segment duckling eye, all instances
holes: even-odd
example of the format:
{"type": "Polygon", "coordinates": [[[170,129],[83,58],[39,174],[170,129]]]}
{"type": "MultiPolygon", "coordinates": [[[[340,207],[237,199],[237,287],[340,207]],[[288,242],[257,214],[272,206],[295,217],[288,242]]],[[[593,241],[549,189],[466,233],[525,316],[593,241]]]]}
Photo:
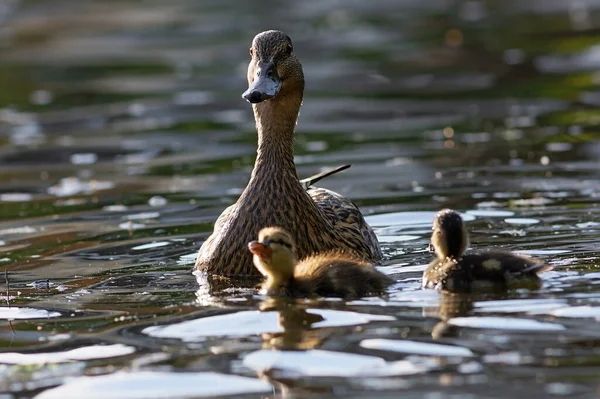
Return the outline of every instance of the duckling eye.
{"type": "Polygon", "coordinates": [[[277,244],[291,249],[291,245],[283,240],[284,239],[280,239],[276,240],[272,240],[270,241],[277,244]]]}

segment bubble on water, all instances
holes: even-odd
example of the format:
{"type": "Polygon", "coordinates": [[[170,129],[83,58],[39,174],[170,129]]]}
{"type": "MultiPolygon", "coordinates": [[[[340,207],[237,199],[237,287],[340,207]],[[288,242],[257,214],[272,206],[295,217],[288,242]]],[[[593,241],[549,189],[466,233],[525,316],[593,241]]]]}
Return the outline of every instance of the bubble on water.
{"type": "Polygon", "coordinates": [[[379,357],[321,350],[316,349],[305,351],[283,351],[261,350],[246,355],[243,360],[243,365],[258,372],[264,372],[272,370],[298,375],[312,377],[355,377],[378,376],[407,375],[417,374],[428,370],[438,365],[438,361],[429,361],[427,366],[404,360],[389,362],[379,357]]]}
{"type": "Polygon", "coordinates": [[[98,191],[111,189],[115,187],[114,182],[93,180],[83,181],[76,177],[67,177],[61,179],[59,183],[48,188],[47,190],[49,194],[57,196],[70,196],[78,194],[90,194],[98,191]]]}
{"type": "Polygon", "coordinates": [[[23,234],[28,234],[35,233],[37,230],[35,228],[28,226],[23,226],[21,227],[10,228],[6,229],[0,230],[0,235],[23,234]]]}
{"type": "Polygon", "coordinates": [[[590,222],[577,223],[576,226],[583,229],[586,228],[591,228],[600,226],[600,223],[596,222],[588,221],[590,222]]]}
{"type": "Polygon", "coordinates": [[[306,150],[309,151],[314,152],[318,152],[325,151],[328,147],[328,143],[325,141],[308,141],[305,146],[306,150]]]}
{"type": "Polygon", "coordinates": [[[519,198],[521,194],[516,192],[498,192],[491,195],[495,198],[506,199],[515,198],[519,198]]]}
{"type": "Polygon", "coordinates": [[[555,395],[566,396],[571,394],[576,391],[575,385],[564,383],[555,382],[546,384],[545,389],[546,392],[551,395],[555,395]]]}
{"type": "Polygon", "coordinates": [[[141,229],[146,227],[146,225],[141,223],[134,223],[131,221],[127,221],[129,222],[125,222],[118,225],[119,228],[127,230],[141,229]]]}
{"type": "Polygon", "coordinates": [[[133,214],[125,216],[126,219],[131,220],[143,220],[159,218],[161,213],[157,212],[143,212],[141,213],[133,214]]]}
{"type": "Polygon", "coordinates": [[[495,210],[491,210],[485,209],[487,210],[467,210],[466,213],[473,216],[482,217],[502,217],[513,216],[515,212],[509,211],[495,210]]]}
{"type": "Polygon", "coordinates": [[[156,196],[152,196],[148,201],[148,204],[152,207],[160,207],[165,206],[168,202],[168,200],[164,197],[157,195],[156,196]]]}
{"type": "Polygon", "coordinates": [[[189,254],[183,255],[181,255],[177,261],[178,266],[179,265],[185,265],[194,264],[198,255],[197,251],[194,252],[189,254]]]}
{"type": "Polygon", "coordinates": [[[220,396],[225,397],[246,394],[269,394],[274,390],[270,383],[254,378],[211,372],[189,372],[145,371],[121,371],[115,373],[97,376],[83,376],[71,379],[57,387],[46,390],[35,396],[35,399],[54,399],[79,398],[83,392],[86,399],[112,399],[116,398],[137,399],[161,399],[215,397],[220,396]]]}
{"type": "Polygon", "coordinates": [[[558,317],[575,318],[592,318],[600,321],[600,306],[592,306],[586,305],[584,306],[572,306],[562,307],[557,309],[551,310],[548,314],[558,317]]]}
{"type": "Polygon", "coordinates": [[[513,49],[508,49],[504,51],[503,58],[505,62],[509,65],[514,65],[522,63],[524,60],[526,55],[525,52],[521,49],[515,48],[511,48],[513,49]]]}
{"type": "Polygon", "coordinates": [[[46,105],[50,104],[53,100],[53,93],[47,90],[34,90],[30,95],[30,101],[32,104],[39,105],[46,105]]]}
{"type": "Polygon", "coordinates": [[[545,146],[546,150],[550,152],[566,152],[571,150],[572,149],[572,145],[571,143],[561,142],[554,142],[552,143],[547,143],[545,146]]]}
{"type": "Polygon", "coordinates": [[[93,153],[75,153],[77,154],[72,154],[70,157],[70,162],[74,165],[89,165],[94,164],[97,162],[98,158],[97,154],[93,153]]]}
{"type": "Polygon", "coordinates": [[[453,318],[448,321],[449,324],[462,327],[489,329],[509,330],[520,331],[561,331],[566,330],[564,326],[560,324],[541,322],[535,320],[519,318],[497,317],[493,317],[461,317],[453,318]]]}
{"type": "Polygon", "coordinates": [[[154,242],[146,244],[136,246],[131,248],[131,250],[139,251],[144,250],[162,247],[170,245],[171,243],[167,241],[164,241],[160,242],[154,242]]]}
{"type": "Polygon", "coordinates": [[[128,207],[124,205],[117,204],[115,205],[111,205],[105,206],[102,208],[104,211],[111,212],[123,212],[128,210],[128,207]]]}
{"type": "Polygon", "coordinates": [[[49,289],[56,284],[53,283],[47,279],[44,280],[38,280],[28,284],[27,285],[32,287],[35,289],[49,289]]]}
{"type": "Polygon", "coordinates": [[[502,202],[494,201],[484,201],[476,204],[477,207],[480,208],[497,208],[506,206],[506,203],[502,202]]]}
{"type": "Polygon", "coordinates": [[[136,348],[122,344],[113,344],[111,345],[96,345],[88,346],[61,352],[27,353],[23,354],[14,352],[2,353],[2,363],[8,364],[23,365],[45,364],[54,363],[61,363],[80,360],[88,360],[103,359],[128,355],[136,351],[136,348]]]}
{"type": "Polygon", "coordinates": [[[32,200],[33,196],[32,194],[28,193],[4,193],[0,194],[0,202],[27,202],[32,200]]]}
{"type": "Polygon", "coordinates": [[[526,236],[527,233],[523,230],[512,229],[510,230],[503,230],[499,232],[499,234],[503,234],[515,237],[522,237],[526,236]]]}
{"type": "Polygon", "coordinates": [[[550,299],[514,299],[482,301],[475,303],[475,312],[496,313],[510,313],[525,312],[529,314],[535,314],[542,313],[550,309],[554,309],[565,305],[566,300],[552,298],[550,299]]]}
{"type": "Polygon", "coordinates": [[[383,351],[430,356],[459,357],[473,357],[474,353],[470,349],[458,346],[407,340],[373,339],[367,339],[360,342],[360,346],[367,349],[374,349],[383,351]]]}
{"type": "Polygon", "coordinates": [[[41,319],[59,317],[61,316],[61,313],[42,309],[23,307],[18,307],[13,306],[9,307],[0,307],[0,319],[14,320],[21,319],[41,319]]]}
{"type": "Polygon", "coordinates": [[[130,115],[134,117],[139,117],[143,115],[146,112],[147,108],[144,104],[138,103],[133,103],[131,104],[130,104],[127,110],[130,115]]]}
{"type": "Polygon", "coordinates": [[[510,200],[510,203],[512,206],[529,207],[529,206],[534,207],[543,206],[554,203],[555,201],[548,198],[542,197],[534,197],[536,198],[524,199],[518,199],[510,200]]]}
{"type": "Polygon", "coordinates": [[[540,220],[531,218],[506,218],[508,219],[504,219],[504,222],[511,224],[522,225],[530,225],[540,223],[540,220]]]}
{"type": "Polygon", "coordinates": [[[511,352],[500,352],[502,353],[484,355],[483,358],[484,363],[491,364],[499,364],[518,365],[530,362],[534,360],[534,358],[530,356],[526,356],[519,352],[513,351],[511,352]]]}

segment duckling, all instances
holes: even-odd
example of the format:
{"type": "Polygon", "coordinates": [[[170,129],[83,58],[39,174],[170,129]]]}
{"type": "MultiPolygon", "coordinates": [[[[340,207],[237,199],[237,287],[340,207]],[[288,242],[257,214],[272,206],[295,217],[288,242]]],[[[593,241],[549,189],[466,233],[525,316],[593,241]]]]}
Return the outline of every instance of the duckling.
{"type": "Polygon", "coordinates": [[[298,179],[294,162],[294,131],[302,102],[305,82],[302,66],[295,54],[291,38],[282,32],[271,30],[257,34],[252,43],[247,77],[249,86],[242,97],[252,104],[258,135],[257,156],[249,182],[235,204],[225,209],[215,223],[213,232],[200,248],[195,267],[212,275],[233,276],[259,274],[253,266],[251,254],[244,248],[260,228],[271,225],[277,225],[293,232],[297,240],[297,255],[301,259],[316,253],[333,250],[339,248],[367,261],[376,261],[382,256],[377,238],[356,205],[342,195],[325,189],[312,187],[298,179]]]}
{"type": "Polygon", "coordinates": [[[349,297],[360,297],[370,293],[380,292],[393,282],[391,278],[378,271],[370,264],[339,251],[331,251],[313,255],[297,262],[295,253],[297,248],[291,235],[282,228],[274,227],[270,227],[260,230],[258,241],[252,241],[247,245],[253,256],[254,266],[266,279],[262,285],[261,293],[272,296],[308,297],[312,296],[349,297]]]}
{"type": "Polygon", "coordinates": [[[423,288],[434,288],[454,292],[466,292],[493,287],[506,289],[510,286],[527,285],[537,287],[541,284],[538,274],[550,270],[552,266],[545,264],[542,260],[499,251],[489,251],[463,255],[468,245],[468,234],[462,219],[458,213],[450,209],[443,209],[434,218],[431,245],[437,257],[428,267],[424,273],[422,284],[423,288]]]}

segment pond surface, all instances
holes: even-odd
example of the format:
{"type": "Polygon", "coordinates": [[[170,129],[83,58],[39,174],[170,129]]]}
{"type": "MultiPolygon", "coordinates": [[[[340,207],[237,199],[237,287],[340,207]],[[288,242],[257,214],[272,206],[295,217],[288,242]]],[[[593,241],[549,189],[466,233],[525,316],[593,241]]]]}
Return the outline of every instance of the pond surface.
{"type": "Polygon", "coordinates": [[[600,179],[600,1],[337,1],[240,3],[231,0],[177,1],[6,0],[0,3],[0,266],[4,275],[0,284],[0,398],[111,398],[193,398],[218,396],[324,398],[578,397],[589,398],[600,396],[600,268],[598,260],[600,179]],[[323,300],[277,301],[258,296],[252,287],[226,286],[216,289],[191,273],[195,254],[219,213],[236,199],[248,180],[257,142],[250,106],[242,100],[249,46],[255,34],[273,27],[288,32],[305,67],[307,91],[297,130],[297,166],[301,178],[347,162],[353,167],[320,183],[355,200],[376,230],[386,257],[380,269],[398,281],[385,296],[351,301],[323,300]],[[420,289],[421,274],[431,257],[427,250],[433,214],[445,206],[465,213],[473,248],[495,247],[542,257],[555,266],[538,291],[517,290],[501,295],[450,296],[420,289]]]}

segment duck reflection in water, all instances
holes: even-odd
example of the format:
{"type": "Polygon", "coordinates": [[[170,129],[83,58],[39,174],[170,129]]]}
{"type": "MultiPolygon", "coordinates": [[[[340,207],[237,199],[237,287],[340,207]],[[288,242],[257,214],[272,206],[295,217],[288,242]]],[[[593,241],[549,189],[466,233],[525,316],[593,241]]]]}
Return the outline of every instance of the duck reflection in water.
{"type": "Polygon", "coordinates": [[[473,294],[465,293],[453,293],[442,290],[439,300],[439,305],[436,307],[429,307],[423,308],[423,317],[435,317],[441,319],[433,328],[431,334],[433,339],[437,340],[442,338],[457,337],[461,328],[448,323],[449,320],[456,317],[464,317],[468,316],[472,313],[474,306],[474,298],[473,294]]]}
{"type": "Polygon", "coordinates": [[[309,312],[293,299],[289,298],[267,298],[260,303],[259,308],[262,311],[277,311],[277,322],[283,331],[275,333],[266,333],[260,334],[263,340],[262,349],[268,349],[291,350],[307,350],[317,348],[331,332],[328,328],[313,329],[312,325],[325,320],[323,316],[319,314],[309,312]]]}

